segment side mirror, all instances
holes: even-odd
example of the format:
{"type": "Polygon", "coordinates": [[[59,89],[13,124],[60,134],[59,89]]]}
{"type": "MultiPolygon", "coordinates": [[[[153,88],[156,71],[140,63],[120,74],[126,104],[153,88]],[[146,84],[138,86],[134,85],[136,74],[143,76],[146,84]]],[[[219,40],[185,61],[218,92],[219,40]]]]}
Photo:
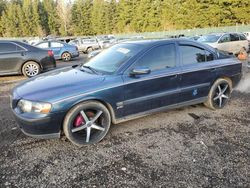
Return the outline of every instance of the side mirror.
{"type": "Polygon", "coordinates": [[[152,71],[148,68],[146,67],[137,67],[139,68],[135,68],[131,71],[130,75],[136,76],[134,75],[141,75],[148,74],[152,71]]]}

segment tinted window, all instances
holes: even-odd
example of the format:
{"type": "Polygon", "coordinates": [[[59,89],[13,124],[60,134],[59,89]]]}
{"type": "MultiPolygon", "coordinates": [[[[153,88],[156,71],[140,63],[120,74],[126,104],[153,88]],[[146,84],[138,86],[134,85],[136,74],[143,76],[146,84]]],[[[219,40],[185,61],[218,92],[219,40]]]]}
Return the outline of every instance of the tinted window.
{"type": "Polygon", "coordinates": [[[240,36],[240,40],[247,40],[245,35],[243,34],[238,35],[240,36]]]}
{"type": "Polygon", "coordinates": [[[231,41],[239,41],[239,35],[237,34],[230,34],[231,41]]]}
{"type": "Polygon", "coordinates": [[[134,66],[135,67],[147,67],[152,71],[157,70],[174,67],[176,66],[175,57],[175,45],[173,44],[168,44],[170,45],[165,45],[156,47],[151,50],[144,55],[139,61],[138,60],[134,66]]]}
{"type": "Polygon", "coordinates": [[[182,59],[183,65],[187,65],[192,64],[204,62],[206,61],[206,54],[204,50],[193,46],[180,46],[180,50],[182,55],[182,59]]]}
{"type": "Polygon", "coordinates": [[[12,52],[17,51],[17,46],[15,44],[11,43],[0,43],[0,52],[12,52]]]}
{"type": "Polygon", "coordinates": [[[40,48],[49,48],[48,42],[43,42],[45,43],[41,43],[37,45],[36,46],[40,48]]]}
{"type": "Polygon", "coordinates": [[[219,42],[221,43],[230,42],[231,40],[230,41],[230,37],[227,33],[226,35],[223,35],[220,40],[219,42]]]}
{"type": "Polygon", "coordinates": [[[51,42],[51,46],[52,48],[55,47],[63,47],[63,44],[61,43],[55,42],[51,42]]]}

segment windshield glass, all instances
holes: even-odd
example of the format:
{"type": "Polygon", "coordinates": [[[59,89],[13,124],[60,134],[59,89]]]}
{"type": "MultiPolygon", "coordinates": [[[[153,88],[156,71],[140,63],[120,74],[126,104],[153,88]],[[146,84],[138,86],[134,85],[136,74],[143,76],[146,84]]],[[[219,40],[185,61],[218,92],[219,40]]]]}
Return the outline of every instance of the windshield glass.
{"type": "Polygon", "coordinates": [[[141,49],[140,46],[133,44],[118,44],[102,52],[88,61],[84,66],[88,66],[94,69],[99,72],[110,74],[111,74],[117,71],[121,66],[123,64],[129,59],[133,56],[137,54],[141,49]]]}
{"type": "Polygon", "coordinates": [[[204,35],[206,36],[201,36],[198,40],[198,42],[208,43],[212,43],[217,42],[220,37],[220,35],[204,35]]]}

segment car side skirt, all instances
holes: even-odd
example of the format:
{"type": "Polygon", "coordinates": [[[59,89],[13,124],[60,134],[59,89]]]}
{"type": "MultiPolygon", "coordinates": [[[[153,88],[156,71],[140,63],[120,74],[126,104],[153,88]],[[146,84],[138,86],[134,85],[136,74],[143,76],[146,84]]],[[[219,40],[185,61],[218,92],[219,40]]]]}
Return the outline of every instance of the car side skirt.
{"type": "Polygon", "coordinates": [[[157,113],[163,111],[169,110],[186,106],[188,106],[205,102],[207,100],[207,96],[205,97],[203,97],[196,99],[184,102],[171,105],[166,106],[151,110],[139,113],[131,115],[121,118],[113,120],[113,123],[116,124],[127,121],[143,117],[148,115],[157,113]]]}

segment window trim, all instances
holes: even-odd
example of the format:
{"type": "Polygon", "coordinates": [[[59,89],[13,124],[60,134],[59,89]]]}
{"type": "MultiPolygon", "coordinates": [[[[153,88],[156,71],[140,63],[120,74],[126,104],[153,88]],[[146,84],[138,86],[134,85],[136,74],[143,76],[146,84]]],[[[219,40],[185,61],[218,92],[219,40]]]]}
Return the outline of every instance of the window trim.
{"type": "Polygon", "coordinates": [[[14,42],[10,42],[6,41],[5,43],[5,41],[1,41],[0,44],[7,43],[9,43],[14,44],[14,45],[19,47],[23,49],[23,50],[8,51],[4,52],[0,52],[0,54],[13,53],[21,52],[26,51],[28,51],[26,48],[14,42]]]}

